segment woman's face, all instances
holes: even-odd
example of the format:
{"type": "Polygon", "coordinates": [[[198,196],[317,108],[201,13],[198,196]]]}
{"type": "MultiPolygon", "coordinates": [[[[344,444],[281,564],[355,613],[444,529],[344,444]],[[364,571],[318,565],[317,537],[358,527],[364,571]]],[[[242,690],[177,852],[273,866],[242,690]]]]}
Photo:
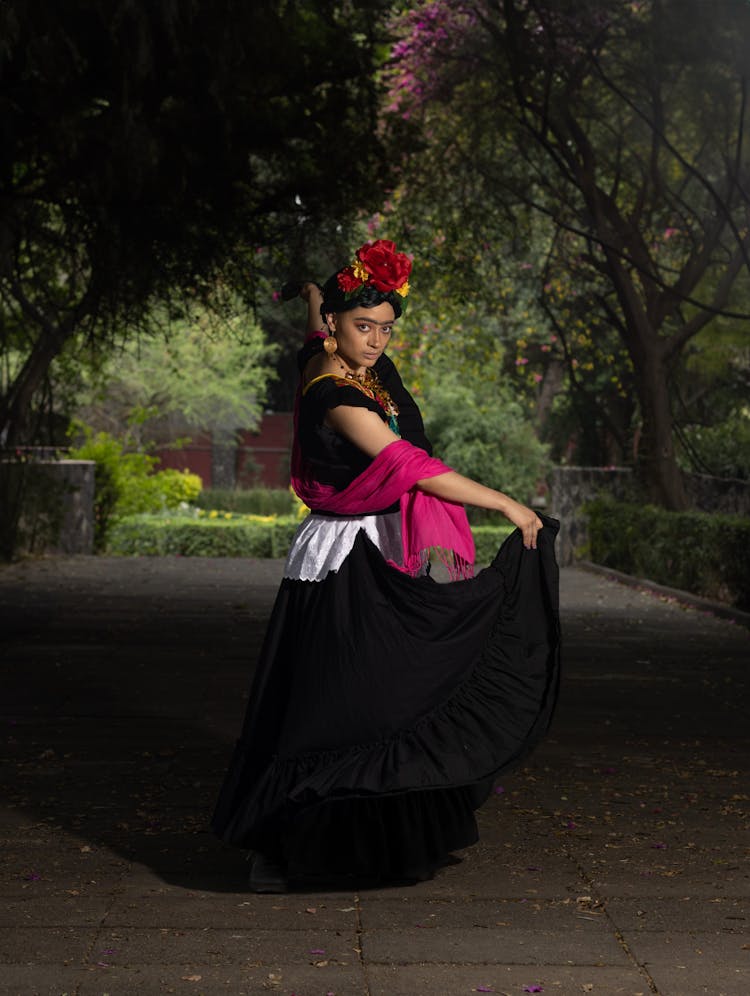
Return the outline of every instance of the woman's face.
{"type": "Polygon", "coordinates": [[[329,331],[334,332],[337,342],[337,354],[354,372],[363,372],[364,369],[373,367],[388,345],[395,317],[393,308],[387,301],[373,307],[358,307],[349,311],[325,315],[329,331]]]}

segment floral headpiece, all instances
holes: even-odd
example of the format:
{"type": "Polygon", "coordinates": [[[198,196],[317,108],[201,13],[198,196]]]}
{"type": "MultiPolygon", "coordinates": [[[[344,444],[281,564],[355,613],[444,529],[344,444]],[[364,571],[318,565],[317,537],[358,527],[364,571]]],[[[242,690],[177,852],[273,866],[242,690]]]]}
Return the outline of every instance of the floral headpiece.
{"type": "Polygon", "coordinates": [[[395,243],[389,240],[379,239],[371,243],[366,243],[356,251],[354,262],[337,273],[338,285],[348,299],[353,296],[365,285],[369,284],[383,293],[395,292],[405,299],[409,292],[409,278],[413,264],[406,254],[397,252],[395,243]]]}

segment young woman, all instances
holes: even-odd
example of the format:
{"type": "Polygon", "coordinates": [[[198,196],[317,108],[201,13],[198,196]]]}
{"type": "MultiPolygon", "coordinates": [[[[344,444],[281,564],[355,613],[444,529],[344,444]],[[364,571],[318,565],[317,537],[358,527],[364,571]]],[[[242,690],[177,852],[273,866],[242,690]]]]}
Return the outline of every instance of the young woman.
{"type": "Polygon", "coordinates": [[[301,380],[296,411],[292,485],[312,511],[295,535],[253,683],[246,718],[216,809],[213,827],[223,839],[253,852],[249,887],[263,892],[331,885],[359,886],[424,880],[478,838],[474,812],[487,797],[497,774],[523,757],[546,731],[554,706],[558,681],[557,569],[553,553],[557,525],[503,494],[457,474],[432,456],[419,411],[385,352],[409,289],[410,261],[392,242],[381,240],[360,247],[353,262],[333,275],[322,289],[308,282],[300,292],[308,304],[308,337],[299,355],[301,380]],[[501,511],[517,527],[488,568],[471,578],[474,547],[463,504],[501,511]],[[439,585],[429,575],[429,552],[447,563],[453,582],[439,585]]]}

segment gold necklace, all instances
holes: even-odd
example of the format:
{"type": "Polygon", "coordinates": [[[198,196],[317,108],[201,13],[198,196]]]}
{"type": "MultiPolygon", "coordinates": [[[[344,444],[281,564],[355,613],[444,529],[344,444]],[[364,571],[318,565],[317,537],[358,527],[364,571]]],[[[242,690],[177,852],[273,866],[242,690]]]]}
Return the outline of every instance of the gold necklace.
{"type": "Polygon", "coordinates": [[[344,378],[352,381],[366,394],[378,403],[388,416],[389,427],[398,435],[400,435],[397,419],[399,410],[389,393],[380,381],[374,370],[367,368],[362,374],[358,374],[348,368],[339,357],[335,356],[336,361],[344,372],[344,378]]]}

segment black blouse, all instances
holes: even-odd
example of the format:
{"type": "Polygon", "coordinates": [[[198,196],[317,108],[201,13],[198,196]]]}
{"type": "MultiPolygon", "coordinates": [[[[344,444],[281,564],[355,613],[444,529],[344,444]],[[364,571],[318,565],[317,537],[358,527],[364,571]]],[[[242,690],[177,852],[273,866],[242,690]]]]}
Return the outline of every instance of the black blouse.
{"type": "MultiPolygon", "coordinates": [[[[366,408],[378,414],[385,423],[389,420],[387,414],[377,402],[345,379],[328,376],[314,382],[304,391],[300,403],[298,432],[302,457],[311,465],[316,479],[341,491],[371,464],[371,459],[350,441],[323,423],[329,410],[340,405],[366,408]]],[[[385,354],[375,364],[374,371],[399,409],[398,422],[401,437],[431,454],[432,448],[425,434],[421,414],[416,403],[405,387],[395,365],[385,354]]],[[[307,341],[298,354],[298,363],[301,374],[311,357],[322,350],[322,339],[317,337],[307,341]]],[[[399,505],[395,505],[385,511],[395,511],[399,505]]]]}

